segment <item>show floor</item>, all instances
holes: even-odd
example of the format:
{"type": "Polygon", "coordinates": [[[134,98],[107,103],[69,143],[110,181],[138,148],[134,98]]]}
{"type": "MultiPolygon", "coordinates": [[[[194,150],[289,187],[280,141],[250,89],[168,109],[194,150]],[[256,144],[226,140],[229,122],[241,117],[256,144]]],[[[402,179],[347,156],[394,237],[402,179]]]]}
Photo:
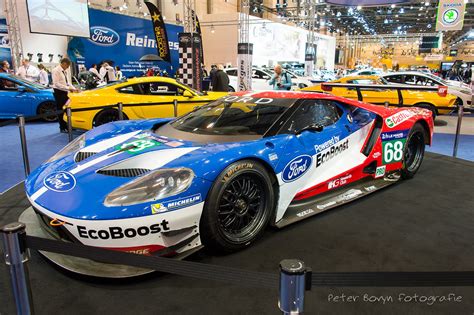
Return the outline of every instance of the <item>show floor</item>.
{"type": "MultiPolygon", "coordinates": [[[[26,131],[28,147],[31,169],[33,170],[68,143],[68,135],[58,132],[58,123],[33,122],[27,124],[26,131]]],[[[20,181],[24,179],[24,173],[19,133],[17,125],[11,125],[0,128],[0,141],[2,145],[2,151],[0,167],[0,174],[2,174],[0,182],[0,193],[11,187],[20,181]]],[[[454,135],[456,130],[457,116],[439,116],[436,121],[434,141],[432,146],[427,148],[428,151],[451,156],[453,151],[454,135]]],[[[458,150],[458,158],[474,161],[474,115],[464,117],[461,131],[461,135],[458,150]]]]}
{"type": "MultiPolygon", "coordinates": [[[[269,228],[262,238],[247,250],[224,256],[212,256],[204,252],[193,255],[188,260],[265,272],[278,272],[278,261],[287,258],[300,258],[316,272],[375,271],[474,271],[474,198],[472,192],[474,177],[474,163],[427,152],[422,168],[414,179],[401,182],[362,199],[279,230],[269,228]]],[[[156,274],[130,281],[114,282],[85,279],[71,276],[55,269],[34,251],[29,266],[36,314],[154,314],[278,314],[276,290],[241,287],[219,282],[199,280],[170,275],[156,274]]],[[[306,294],[306,314],[364,314],[418,314],[471,314],[474,310],[474,287],[404,288],[315,288],[306,294]],[[433,303],[398,302],[399,295],[446,296],[451,293],[461,297],[460,302],[433,303]],[[356,302],[334,302],[333,296],[342,294],[359,296],[356,302]],[[365,294],[369,297],[392,297],[393,302],[364,302],[365,294]]],[[[15,221],[28,204],[20,185],[0,196],[0,224],[15,221]]],[[[0,314],[7,315],[15,312],[9,285],[6,266],[0,262],[0,314]]]]}

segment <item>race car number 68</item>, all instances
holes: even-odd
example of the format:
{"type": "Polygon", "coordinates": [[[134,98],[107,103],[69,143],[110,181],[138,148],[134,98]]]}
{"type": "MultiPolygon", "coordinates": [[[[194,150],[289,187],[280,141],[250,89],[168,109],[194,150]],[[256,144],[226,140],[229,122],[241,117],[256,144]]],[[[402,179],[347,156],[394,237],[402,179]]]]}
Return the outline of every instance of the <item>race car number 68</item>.
{"type": "Polygon", "coordinates": [[[401,161],[403,157],[403,153],[404,141],[391,141],[384,143],[383,147],[384,159],[384,163],[387,164],[401,161]]]}

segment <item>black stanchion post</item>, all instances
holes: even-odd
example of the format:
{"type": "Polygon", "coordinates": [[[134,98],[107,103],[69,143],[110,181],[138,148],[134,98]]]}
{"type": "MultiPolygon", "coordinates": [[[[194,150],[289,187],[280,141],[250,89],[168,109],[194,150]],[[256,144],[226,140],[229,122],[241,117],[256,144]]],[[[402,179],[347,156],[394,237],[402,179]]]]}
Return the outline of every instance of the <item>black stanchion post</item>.
{"type": "Polygon", "coordinates": [[[311,289],[311,270],[305,266],[304,262],[296,259],[287,259],[280,262],[280,290],[279,307],[283,314],[302,314],[304,310],[304,303],[305,291],[311,289]]]}
{"type": "Polygon", "coordinates": [[[29,253],[26,247],[26,238],[25,225],[22,223],[12,223],[0,228],[0,232],[4,248],[4,259],[9,269],[11,280],[12,289],[18,315],[34,314],[32,297],[28,274],[28,270],[26,262],[29,260],[29,253]]]}
{"type": "Polygon", "coordinates": [[[70,143],[73,139],[72,130],[72,111],[69,105],[67,105],[66,110],[67,121],[68,135],[68,140],[70,143]]]}
{"type": "Polygon", "coordinates": [[[30,167],[28,154],[27,147],[26,137],[25,126],[25,119],[23,115],[19,115],[18,118],[20,136],[22,151],[23,160],[25,176],[26,177],[29,175],[30,171],[30,167]]]}
{"type": "Polygon", "coordinates": [[[462,104],[458,106],[458,117],[456,131],[454,144],[453,151],[453,157],[457,157],[457,152],[459,140],[459,137],[461,129],[462,122],[464,111],[463,104],[462,104]]]}
{"type": "Polygon", "coordinates": [[[178,115],[178,103],[177,99],[174,99],[173,102],[174,113],[174,117],[177,117],[178,115]]]}
{"type": "Polygon", "coordinates": [[[123,104],[124,103],[120,102],[117,104],[118,108],[118,118],[120,121],[123,120],[123,104]]]}

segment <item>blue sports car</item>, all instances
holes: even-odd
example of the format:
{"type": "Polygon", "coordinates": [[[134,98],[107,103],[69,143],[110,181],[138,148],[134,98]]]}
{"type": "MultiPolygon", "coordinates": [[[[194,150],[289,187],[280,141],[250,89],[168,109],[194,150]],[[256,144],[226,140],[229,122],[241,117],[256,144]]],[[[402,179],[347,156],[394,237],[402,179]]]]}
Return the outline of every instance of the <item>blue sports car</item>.
{"type": "MultiPolygon", "coordinates": [[[[433,124],[431,112],[422,108],[391,109],[323,94],[296,92],[272,92],[240,92],[226,96],[176,119],[156,119],[113,122],[93,129],[76,139],[33,172],[26,180],[26,193],[33,207],[24,212],[20,220],[26,223],[28,233],[93,246],[148,255],[184,257],[204,246],[215,251],[230,252],[247,247],[259,238],[268,224],[282,227],[374,192],[401,179],[414,177],[422,162],[425,145],[431,143],[433,124]]],[[[122,277],[145,272],[43,252],[51,260],[72,271],[99,276],[122,277]]]]}
{"type": "MultiPolygon", "coordinates": [[[[17,76],[0,72],[0,119],[9,119],[14,118],[18,115],[24,115],[25,117],[38,115],[56,111],[56,107],[52,89],[43,86],[39,84],[27,81],[17,76]]],[[[43,118],[48,121],[55,121],[58,117],[53,115],[43,118]]]]}

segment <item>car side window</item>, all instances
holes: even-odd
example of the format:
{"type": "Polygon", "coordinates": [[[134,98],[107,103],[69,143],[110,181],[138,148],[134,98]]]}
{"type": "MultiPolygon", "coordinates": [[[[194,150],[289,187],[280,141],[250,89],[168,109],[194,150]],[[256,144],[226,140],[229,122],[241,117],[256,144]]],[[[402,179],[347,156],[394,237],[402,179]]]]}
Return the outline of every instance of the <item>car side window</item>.
{"type": "Polygon", "coordinates": [[[138,84],[134,85],[131,85],[120,88],[118,90],[119,93],[130,94],[142,94],[140,88],[138,84]]]}
{"type": "Polygon", "coordinates": [[[0,79],[0,90],[5,91],[17,91],[18,88],[16,83],[15,82],[8,79],[0,79]]]}
{"type": "Polygon", "coordinates": [[[305,100],[298,108],[292,116],[284,125],[281,130],[281,133],[295,133],[304,128],[313,125],[319,125],[324,127],[329,126],[337,122],[340,118],[342,114],[342,110],[336,105],[336,102],[328,100],[305,100]]]}
{"type": "Polygon", "coordinates": [[[237,70],[233,69],[235,70],[228,70],[226,71],[227,75],[232,76],[237,76],[237,70]]]}
{"type": "Polygon", "coordinates": [[[145,83],[141,84],[141,87],[144,95],[165,96],[174,96],[179,94],[179,90],[181,90],[176,85],[164,82],[153,82],[149,83],[145,83]]]}
{"type": "Polygon", "coordinates": [[[400,75],[394,75],[390,76],[387,76],[383,78],[385,79],[389,82],[394,83],[403,83],[402,76],[400,75]]]}

